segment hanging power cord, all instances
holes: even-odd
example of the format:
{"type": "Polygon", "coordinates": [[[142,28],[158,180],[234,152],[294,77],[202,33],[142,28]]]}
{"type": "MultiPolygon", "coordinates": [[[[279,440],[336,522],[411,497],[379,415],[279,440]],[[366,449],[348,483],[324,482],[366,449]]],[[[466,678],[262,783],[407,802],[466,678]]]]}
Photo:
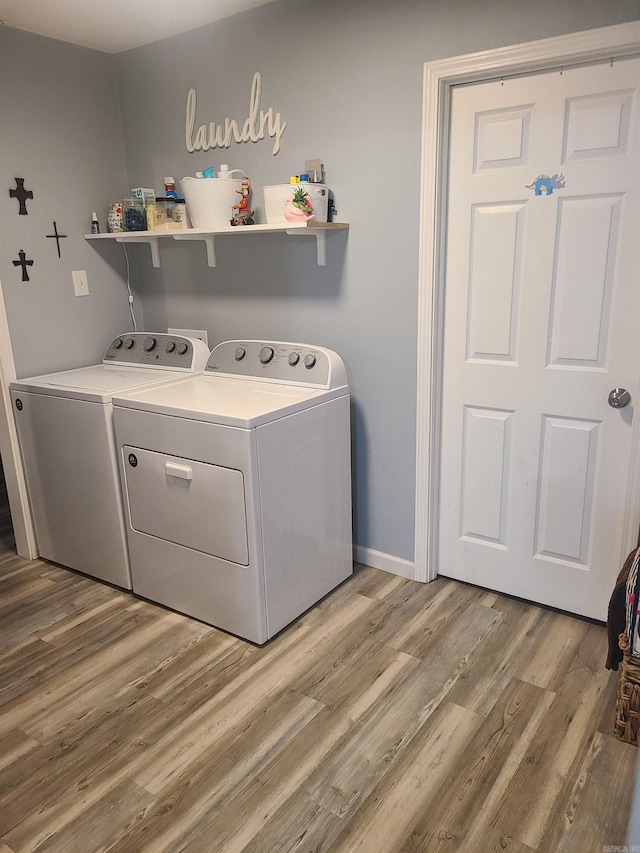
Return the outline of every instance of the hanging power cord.
{"type": "Polygon", "coordinates": [[[130,281],[130,267],[126,244],[123,242],[122,244],[126,262],[127,276],[127,281],[128,299],[129,305],[133,326],[133,330],[137,332],[137,324],[133,308],[134,298],[131,290],[130,281]]]}

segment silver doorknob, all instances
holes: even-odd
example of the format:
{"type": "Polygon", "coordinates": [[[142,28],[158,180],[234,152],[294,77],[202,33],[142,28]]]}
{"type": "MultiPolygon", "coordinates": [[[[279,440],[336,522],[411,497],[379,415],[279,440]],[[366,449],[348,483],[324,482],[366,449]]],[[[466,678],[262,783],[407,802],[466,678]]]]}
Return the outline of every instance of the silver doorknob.
{"type": "Polygon", "coordinates": [[[629,405],[631,401],[631,395],[625,388],[615,388],[609,393],[608,400],[609,405],[614,408],[623,408],[629,405]]]}

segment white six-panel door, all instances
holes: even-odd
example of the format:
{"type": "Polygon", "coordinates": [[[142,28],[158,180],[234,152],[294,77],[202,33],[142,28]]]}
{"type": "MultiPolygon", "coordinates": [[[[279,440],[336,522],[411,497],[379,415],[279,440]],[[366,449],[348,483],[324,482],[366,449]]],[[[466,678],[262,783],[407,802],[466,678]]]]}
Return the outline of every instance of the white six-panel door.
{"type": "Polygon", "coordinates": [[[633,409],[640,401],[638,378],[640,343],[638,85],[640,81],[640,60],[628,59],[454,88],[452,95],[444,327],[439,573],[602,620],[615,577],[627,495],[633,409]],[[631,391],[632,404],[617,410],[608,405],[608,393],[618,385],[631,391]]]}

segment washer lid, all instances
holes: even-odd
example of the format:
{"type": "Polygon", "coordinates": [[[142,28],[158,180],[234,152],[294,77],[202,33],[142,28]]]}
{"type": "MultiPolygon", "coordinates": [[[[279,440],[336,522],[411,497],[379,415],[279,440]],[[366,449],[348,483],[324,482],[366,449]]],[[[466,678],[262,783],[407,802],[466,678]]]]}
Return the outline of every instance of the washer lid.
{"type": "Polygon", "coordinates": [[[132,367],[128,368],[101,364],[66,371],[38,376],[12,382],[10,386],[12,390],[62,397],[69,397],[108,404],[115,393],[122,393],[151,383],[160,384],[184,377],[183,372],[132,367]]]}
{"type": "Polygon", "coordinates": [[[161,387],[152,387],[135,390],[125,395],[114,396],[113,407],[121,407],[218,424],[248,428],[257,426],[348,393],[345,387],[329,391],[288,385],[280,385],[261,382],[199,375],[183,379],[161,387]]]}

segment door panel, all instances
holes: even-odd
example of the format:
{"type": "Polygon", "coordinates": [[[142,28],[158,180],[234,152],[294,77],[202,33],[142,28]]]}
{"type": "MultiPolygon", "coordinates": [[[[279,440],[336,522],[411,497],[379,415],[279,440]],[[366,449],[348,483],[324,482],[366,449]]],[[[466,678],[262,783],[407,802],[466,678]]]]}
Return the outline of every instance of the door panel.
{"type": "Polygon", "coordinates": [[[523,204],[507,205],[474,205],[471,216],[471,233],[468,316],[468,336],[467,359],[490,359],[514,362],[517,342],[517,327],[519,292],[521,279],[521,249],[523,226],[523,204]]]}
{"type": "Polygon", "coordinates": [[[513,412],[494,410],[465,406],[464,411],[462,500],[460,536],[475,539],[506,548],[508,516],[507,506],[509,462],[511,455],[511,419],[513,412]]]}
{"type": "Polygon", "coordinates": [[[586,368],[606,368],[606,356],[610,317],[610,307],[619,235],[619,218],[623,195],[615,195],[573,199],[558,199],[558,233],[551,296],[552,309],[549,336],[549,364],[563,364],[586,368]]]}
{"type": "Polygon", "coordinates": [[[638,86],[640,61],[629,60],[459,87],[452,94],[444,331],[441,478],[438,567],[439,573],[603,620],[622,550],[635,544],[621,542],[632,442],[633,405],[617,411],[606,403],[610,389],[622,385],[638,400],[640,298],[638,292],[637,230],[639,218],[638,86]]]}
{"type": "Polygon", "coordinates": [[[543,415],[542,432],[542,444],[539,469],[539,494],[535,528],[535,556],[545,557],[573,562],[586,567],[592,520],[592,503],[600,424],[572,419],[543,415]],[[556,476],[557,471],[567,471],[571,476],[556,476]]]}

